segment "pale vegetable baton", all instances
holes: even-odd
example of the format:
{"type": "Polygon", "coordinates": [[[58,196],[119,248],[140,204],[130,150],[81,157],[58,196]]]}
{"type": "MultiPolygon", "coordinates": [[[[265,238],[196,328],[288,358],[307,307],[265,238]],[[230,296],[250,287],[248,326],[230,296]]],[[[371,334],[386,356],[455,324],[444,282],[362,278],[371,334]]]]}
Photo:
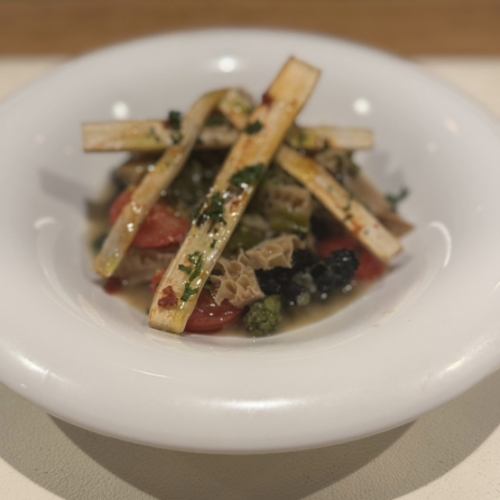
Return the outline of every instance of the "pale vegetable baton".
{"type": "Polygon", "coordinates": [[[242,134],[234,146],[220,171],[196,221],[193,225],[176,256],[167,269],[156,291],[150,311],[149,322],[152,327],[177,333],[183,333],[187,321],[195,306],[199,295],[214,266],[221,254],[254,192],[256,178],[263,174],[291,125],[310,95],[319,77],[319,70],[299,60],[292,58],[284,66],[264,96],[262,104],[252,113],[250,122],[259,122],[262,126],[258,133],[242,134]],[[158,305],[163,293],[174,292],[177,302],[175,307],[164,308],[158,305]]]}
{"type": "MultiPolygon", "coordinates": [[[[311,159],[305,157],[288,146],[280,146],[275,159],[278,165],[294,178],[305,186],[350,233],[383,262],[389,262],[395,255],[401,251],[401,245],[398,239],[394,236],[360,203],[353,197],[353,193],[346,191],[323,166],[311,159]]],[[[304,129],[294,126],[288,135],[300,133],[302,139],[296,139],[296,146],[306,143],[312,150],[319,139],[327,140],[328,136],[326,127],[311,128],[311,134],[304,134],[304,129]]],[[[367,186],[371,188],[368,192],[370,199],[376,199],[378,207],[386,213],[385,207],[389,205],[385,199],[367,179],[358,172],[355,178],[349,178],[351,187],[362,186],[367,186]]],[[[238,129],[245,126],[245,116],[238,115],[237,111],[233,110],[227,117],[238,129]]],[[[241,95],[240,102],[246,99],[251,102],[246,96],[241,95]]],[[[401,218],[394,214],[394,218],[397,222],[401,218]]],[[[251,104],[247,103],[245,110],[251,104]]],[[[397,227],[402,227],[403,222],[397,227]]],[[[345,144],[350,140],[346,139],[345,144]]]]}
{"type": "Polygon", "coordinates": [[[160,159],[153,170],[146,175],[133,193],[130,201],[125,207],[114,224],[95,260],[95,268],[97,273],[103,277],[110,277],[118,267],[138,231],[140,226],[152,207],[158,200],[163,190],[168,186],[181,170],[193,147],[205,121],[224,95],[225,91],[217,91],[203,95],[192,107],[183,120],[179,130],[178,143],[169,148],[160,159]]]}
{"type": "Polygon", "coordinates": [[[276,160],[283,169],[306,186],[322,203],[332,214],[335,218],[341,222],[351,234],[383,262],[388,262],[401,251],[401,245],[398,239],[391,234],[365,207],[358,202],[317,162],[300,154],[289,147],[283,146],[278,152],[276,160]]]}
{"type": "MultiPolygon", "coordinates": [[[[150,153],[148,152],[160,152],[174,144],[175,132],[169,125],[167,121],[153,120],[136,120],[119,122],[93,122],[83,124],[82,129],[84,151],[89,152],[105,152],[124,151],[150,153]]],[[[373,133],[369,130],[361,128],[321,126],[323,127],[292,127],[286,137],[286,141],[290,146],[300,149],[315,151],[321,150],[327,144],[337,150],[368,149],[374,147],[373,133]]],[[[232,146],[237,139],[237,135],[232,127],[222,124],[215,126],[205,126],[202,130],[198,141],[194,147],[198,149],[210,148],[215,149],[223,149],[232,146]]],[[[230,102],[222,100],[219,109],[231,122],[238,129],[243,129],[249,117],[246,107],[242,108],[241,114],[229,107],[244,100],[230,102]]],[[[233,96],[241,91],[232,88],[231,92],[233,96]]]]}

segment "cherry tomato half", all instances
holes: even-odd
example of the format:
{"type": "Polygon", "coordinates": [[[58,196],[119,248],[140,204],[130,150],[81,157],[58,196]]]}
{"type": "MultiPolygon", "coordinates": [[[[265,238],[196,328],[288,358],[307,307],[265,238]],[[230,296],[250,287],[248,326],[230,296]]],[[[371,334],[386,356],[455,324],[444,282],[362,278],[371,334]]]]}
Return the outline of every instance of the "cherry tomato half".
{"type": "Polygon", "coordinates": [[[186,327],[186,331],[194,333],[210,333],[219,331],[225,327],[236,322],[241,316],[243,309],[234,306],[226,300],[219,305],[217,304],[208,290],[204,289],[201,293],[195,308],[188,321],[186,327]]]}
{"type": "MultiPolygon", "coordinates": [[[[133,242],[133,246],[140,248],[159,248],[181,243],[184,239],[190,227],[190,223],[186,218],[176,215],[171,207],[162,203],[157,203],[153,207],[143,222],[133,242]]],[[[109,214],[111,223],[114,223],[125,206],[130,202],[132,195],[132,191],[128,190],[121,193],[112,205],[109,214]]]]}
{"type": "Polygon", "coordinates": [[[356,275],[356,279],[360,281],[371,281],[381,276],[385,271],[385,265],[371,253],[360,245],[355,239],[348,235],[345,236],[335,237],[319,241],[317,244],[317,253],[323,258],[325,258],[335,251],[344,249],[356,251],[359,259],[359,266],[356,275]]]}

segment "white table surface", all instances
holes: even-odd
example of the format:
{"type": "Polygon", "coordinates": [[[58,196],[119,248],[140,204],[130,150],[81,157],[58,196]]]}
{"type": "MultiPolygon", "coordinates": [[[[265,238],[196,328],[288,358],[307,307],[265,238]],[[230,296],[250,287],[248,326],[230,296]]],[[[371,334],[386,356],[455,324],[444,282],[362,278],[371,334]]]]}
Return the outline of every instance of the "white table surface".
{"type": "MultiPolygon", "coordinates": [[[[418,500],[500,500],[500,371],[456,400],[403,427],[352,443],[312,451],[262,456],[212,456],[153,449],[100,436],[54,419],[0,384],[0,500],[97,499],[221,499],[301,499],[384,500],[395,499],[418,500]]],[[[500,58],[454,59],[421,59],[420,63],[482,102],[500,117],[500,58]]],[[[46,58],[0,58],[0,98],[61,63],[62,57],[46,58]]]]}

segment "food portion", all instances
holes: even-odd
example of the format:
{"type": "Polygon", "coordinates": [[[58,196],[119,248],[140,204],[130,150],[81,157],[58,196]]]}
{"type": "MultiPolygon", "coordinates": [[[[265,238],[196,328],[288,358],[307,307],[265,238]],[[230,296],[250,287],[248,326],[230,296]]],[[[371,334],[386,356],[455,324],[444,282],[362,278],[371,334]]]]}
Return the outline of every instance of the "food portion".
{"type": "Polygon", "coordinates": [[[105,289],[110,292],[140,289],[148,298],[149,325],[171,333],[193,332],[210,333],[229,327],[246,330],[252,336],[264,336],[279,330],[285,319],[319,303],[335,302],[363,283],[381,277],[402,248],[399,238],[413,227],[397,213],[393,200],[382,195],[354,161],[354,150],[370,148],[374,142],[370,130],[330,126],[300,127],[294,122],[313,91],[320,74],[316,68],[292,57],[283,67],[257,104],[247,92],[236,88],[205,93],[185,114],[172,110],[165,121],[156,120],[86,124],[82,127],[85,151],[131,151],[131,158],[113,172],[112,181],[117,188],[109,209],[107,226],[96,242],[95,270],[104,280],[105,289]]]}

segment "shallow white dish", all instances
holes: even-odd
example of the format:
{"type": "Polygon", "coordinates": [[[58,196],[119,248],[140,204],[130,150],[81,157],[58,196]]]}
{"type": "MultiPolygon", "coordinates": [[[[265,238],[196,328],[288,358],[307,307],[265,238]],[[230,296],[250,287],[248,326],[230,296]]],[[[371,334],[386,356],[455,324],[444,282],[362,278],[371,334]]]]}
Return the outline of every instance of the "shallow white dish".
{"type": "Polygon", "coordinates": [[[154,37],[107,49],[74,61],[0,106],[0,224],[3,239],[0,266],[3,285],[1,295],[0,379],[11,388],[65,420],[105,434],[152,445],[207,452],[267,452],[320,446],[353,439],[407,422],[465,390],[500,365],[500,235],[498,231],[500,168],[500,127],[487,114],[412,65],[373,50],[329,38],[303,34],[254,30],[207,30],[154,37]],[[333,317],[290,332],[258,340],[232,337],[159,335],[146,327],[146,317],[105,293],[94,283],[85,244],[85,200],[96,197],[111,166],[123,156],[81,154],[80,123],[87,120],[162,117],[172,108],[186,109],[195,98],[209,88],[242,84],[259,95],[288,56],[292,53],[323,69],[321,81],[299,121],[374,127],[378,147],[361,158],[368,171],[390,190],[407,183],[413,194],[403,210],[418,226],[405,243],[406,252],[396,269],[359,299],[333,317]]]}

